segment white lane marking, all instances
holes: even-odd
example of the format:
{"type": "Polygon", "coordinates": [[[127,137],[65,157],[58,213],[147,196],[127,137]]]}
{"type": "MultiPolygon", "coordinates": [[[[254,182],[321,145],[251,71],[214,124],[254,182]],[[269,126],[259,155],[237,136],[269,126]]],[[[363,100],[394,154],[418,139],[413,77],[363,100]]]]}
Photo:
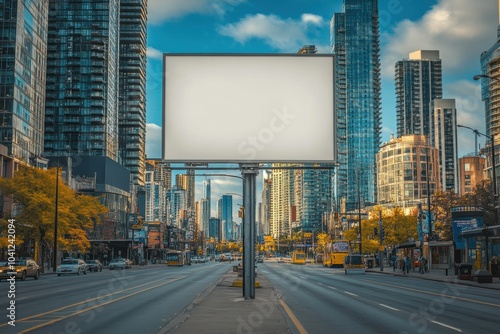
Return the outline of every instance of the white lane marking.
{"type": "Polygon", "coordinates": [[[458,328],[454,327],[453,327],[449,325],[435,321],[430,321],[434,323],[450,329],[454,330],[458,332],[462,332],[463,331],[458,328]]]}
{"type": "Polygon", "coordinates": [[[391,307],[387,305],[383,304],[379,304],[380,306],[396,311],[400,311],[399,309],[391,307]]]}
{"type": "Polygon", "coordinates": [[[358,295],[356,295],[356,294],[345,291],[344,292],[344,293],[354,296],[358,297],[358,295]]]}
{"type": "Polygon", "coordinates": [[[328,288],[334,290],[336,290],[336,288],[322,283],[321,282],[317,282],[317,284],[328,288]]]}

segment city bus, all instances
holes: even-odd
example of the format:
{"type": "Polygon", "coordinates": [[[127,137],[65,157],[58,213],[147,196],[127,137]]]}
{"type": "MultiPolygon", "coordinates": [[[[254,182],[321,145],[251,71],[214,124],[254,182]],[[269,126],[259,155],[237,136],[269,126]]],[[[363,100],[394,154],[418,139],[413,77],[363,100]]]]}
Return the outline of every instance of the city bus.
{"type": "Polygon", "coordinates": [[[292,257],[292,264],[306,264],[306,259],[305,252],[301,251],[294,251],[292,257]]]}
{"type": "Polygon", "coordinates": [[[349,242],[346,240],[334,240],[326,244],[325,251],[323,257],[323,266],[333,268],[342,268],[344,264],[344,259],[349,253],[349,242]]]}
{"type": "Polygon", "coordinates": [[[345,275],[352,274],[358,274],[365,273],[365,265],[363,256],[359,254],[348,254],[344,259],[344,264],[343,264],[345,272],[345,275]]]}
{"type": "Polygon", "coordinates": [[[167,266],[177,266],[181,267],[184,265],[190,265],[190,257],[189,252],[185,251],[169,250],[166,255],[166,262],[167,266]]]}

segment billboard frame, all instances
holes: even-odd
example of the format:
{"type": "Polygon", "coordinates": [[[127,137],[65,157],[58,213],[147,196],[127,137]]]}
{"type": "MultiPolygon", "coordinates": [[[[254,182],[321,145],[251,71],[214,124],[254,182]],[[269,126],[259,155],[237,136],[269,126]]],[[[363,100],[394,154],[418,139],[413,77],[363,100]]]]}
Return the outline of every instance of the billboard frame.
{"type": "MultiPolygon", "coordinates": [[[[258,53],[252,54],[244,53],[240,54],[224,53],[163,53],[163,70],[162,115],[162,159],[167,162],[174,163],[200,163],[204,164],[213,163],[237,164],[288,163],[293,163],[316,164],[311,168],[318,167],[317,164],[337,164],[336,129],[335,94],[335,58],[333,54],[298,54],[286,53],[276,54],[258,53]],[[168,79],[176,80],[176,74],[171,75],[167,62],[171,59],[179,59],[184,56],[187,59],[201,58],[212,59],[216,57],[223,57],[222,60],[233,59],[240,60],[244,58],[254,59],[258,63],[260,59],[267,57],[270,59],[317,59],[314,62],[327,64],[328,68],[321,77],[322,82],[328,82],[328,87],[323,87],[323,91],[328,91],[328,95],[323,99],[317,99],[320,106],[314,111],[322,117],[310,117],[310,119],[314,119],[317,123],[321,123],[321,128],[328,127],[318,132],[316,128],[307,130],[313,134],[317,133],[318,137],[323,136],[327,140],[321,140],[322,143],[313,142],[317,138],[305,138],[308,140],[303,145],[301,152],[305,152],[304,148],[307,144],[310,147],[321,145],[318,149],[318,153],[306,153],[312,156],[316,154],[316,157],[312,159],[308,158],[303,159],[296,155],[292,155],[286,158],[282,155],[277,158],[263,158],[262,155],[256,154],[256,158],[244,157],[240,153],[237,157],[234,153],[229,154],[225,157],[217,156],[213,158],[209,157],[198,157],[190,151],[186,156],[180,157],[178,153],[167,153],[175,144],[170,143],[171,139],[167,133],[176,126],[169,123],[178,124],[183,122],[171,122],[167,121],[167,113],[170,112],[171,104],[167,108],[168,99],[172,93],[168,79]]],[[[240,126],[245,123],[245,119],[238,117],[242,114],[234,114],[240,126]]],[[[191,145],[187,145],[189,150],[194,146],[201,143],[201,139],[191,145]]],[[[302,120],[306,117],[304,111],[298,115],[302,120]]],[[[286,133],[288,139],[293,137],[292,133],[286,133]]],[[[292,142],[289,146],[293,147],[298,142],[292,142]]],[[[196,123],[196,117],[192,117],[191,120],[196,123]]],[[[243,117],[252,117],[244,113],[243,117]]],[[[174,137],[176,142],[181,139],[174,137]]],[[[285,154],[290,154],[291,148],[285,154]]],[[[189,132],[185,137],[190,138],[189,132]]],[[[314,66],[319,68],[319,64],[315,64],[314,66]]],[[[193,127],[199,129],[201,125],[193,127]]],[[[284,139],[281,143],[288,143],[284,139]]],[[[300,74],[300,69],[295,72],[300,74]]],[[[233,144],[233,149],[238,144],[233,144]]],[[[180,88],[172,88],[175,91],[180,88]]],[[[253,131],[247,129],[247,133],[253,131]]],[[[277,110],[272,110],[275,114],[277,110]]],[[[276,151],[269,150],[271,153],[276,151]]],[[[195,100],[193,96],[191,100],[195,100]]],[[[223,147],[220,151],[224,151],[223,147]]],[[[254,149],[252,153],[256,153],[254,149]]]]}

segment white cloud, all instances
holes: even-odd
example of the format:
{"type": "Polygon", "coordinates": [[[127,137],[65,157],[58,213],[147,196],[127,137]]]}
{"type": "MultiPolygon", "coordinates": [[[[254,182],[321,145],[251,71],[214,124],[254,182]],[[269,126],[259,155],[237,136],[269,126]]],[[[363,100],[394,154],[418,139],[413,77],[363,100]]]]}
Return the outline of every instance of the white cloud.
{"type": "Polygon", "coordinates": [[[162,158],[162,131],[161,127],[155,124],[151,123],[146,123],[146,156],[149,158],[162,158]]]}
{"type": "Polygon", "coordinates": [[[257,15],[248,15],[235,24],[228,24],[219,28],[218,32],[222,35],[231,37],[240,43],[244,43],[249,40],[255,38],[264,40],[269,45],[281,51],[292,52],[296,52],[303,44],[314,44],[308,36],[311,26],[317,26],[323,24],[322,18],[312,14],[303,14],[300,20],[296,20],[289,18],[283,19],[275,15],[255,14],[257,15]]]}
{"type": "Polygon", "coordinates": [[[233,7],[245,2],[247,0],[148,0],[148,22],[155,24],[160,24],[171,19],[178,18],[191,14],[214,15],[224,16],[225,13],[233,7]]]}
{"type": "Polygon", "coordinates": [[[163,59],[163,52],[160,51],[156,49],[151,47],[147,47],[146,56],[147,54],[148,59],[152,59],[161,60],[163,59]]]}
{"type": "Polygon", "coordinates": [[[405,20],[397,24],[390,33],[386,33],[382,37],[383,44],[382,65],[382,75],[387,78],[393,78],[395,62],[407,58],[410,52],[421,49],[439,50],[443,65],[443,74],[456,70],[463,69],[473,63],[479,70],[479,56],[484,49],[489,47],[496,41],[495,34],[498,18],[497,5],[492,1],[448,0],[441,0],[418,21],[405,20]]]}
{"type": "Polygon", "coordinates": [[[302,22],[307,24],[308,23],[312,23],[312,24],[320,26],[321,25],[324,23],[322,17],[314,14],[304,13],[303,15],[302,13],[301,20],[302,22]]]}

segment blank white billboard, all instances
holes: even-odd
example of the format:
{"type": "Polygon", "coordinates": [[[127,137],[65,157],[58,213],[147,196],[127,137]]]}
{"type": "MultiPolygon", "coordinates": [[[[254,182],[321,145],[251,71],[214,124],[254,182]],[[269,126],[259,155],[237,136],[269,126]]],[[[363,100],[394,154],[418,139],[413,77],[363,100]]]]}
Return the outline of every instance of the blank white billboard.
{"type": "Polygon", "coordinates": [[[297,54],[257,55],[191,54],[164,54],[163,138],[163,159],[173,162],[226,162],[230,163],[271,162],[302,162],[331,163],[336,161],[334,96],[334,55],[301,55],[297,54]]]}

